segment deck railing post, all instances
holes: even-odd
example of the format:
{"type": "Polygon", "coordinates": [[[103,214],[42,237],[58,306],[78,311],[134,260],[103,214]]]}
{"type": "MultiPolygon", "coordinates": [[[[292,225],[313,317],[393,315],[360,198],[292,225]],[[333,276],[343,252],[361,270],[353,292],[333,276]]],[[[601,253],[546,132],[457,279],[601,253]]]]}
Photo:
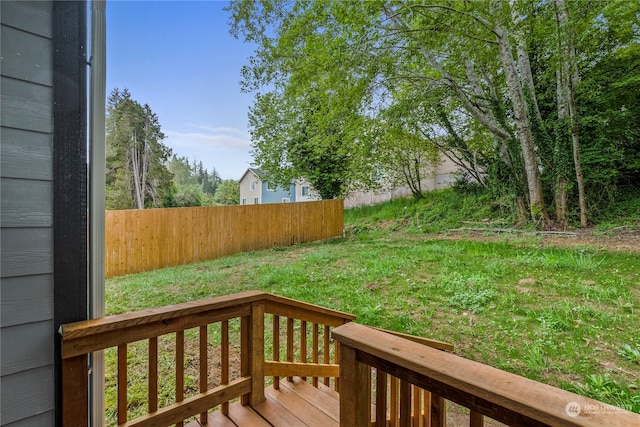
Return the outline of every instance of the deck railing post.
{"type": "Polygon", "coordinates": [[[265,401],[264,388],[264,320],[265,306],[263,301],[252,304],[251,310],[251,314],[242,318],[241,323],[241,376],[251,376],[251,393],[242,397],[240,402],[244,405],[256,406],[265,401]]]}
{"type": "Polygon", "coordinates": [[[340,426],[345,427],[362,427],[371,425],[371,384],[370,367],[357,360],[357,351],[352,348],[341,344],[340,349],[340,426]]]}
{"type": "Polygon", "coordinates": [[[64,427],[83,427],[89,425],[89,394],[88,371],[88,355],[84,354],[78,356],[62,360],[62,418],[64,427]]]}

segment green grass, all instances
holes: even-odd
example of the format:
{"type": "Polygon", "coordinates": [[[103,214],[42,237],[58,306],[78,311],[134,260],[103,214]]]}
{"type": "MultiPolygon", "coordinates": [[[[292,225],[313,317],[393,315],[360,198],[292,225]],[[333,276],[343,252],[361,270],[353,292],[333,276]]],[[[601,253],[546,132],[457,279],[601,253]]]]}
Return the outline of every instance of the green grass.
{"type": "MultiPolygon", "coordinates": [[[[355,314],[360,323],[446,341],[455,345],[457,353],[467,358],[640,412],[640,372],[637,355],[640,338],[640,256],[627,253],[610,253],[587,248],[541,248],[536,240],[509,242],[448,241],[372,227],[368,230],[362,229],[343,239],[242,254],[212,261],[110,279],[107,283],[107,313],[114,314],[228,294],[251,289],[262,290],[355,314]]],[[[164,398],[171,401],[171,389],[164,398]]],[[[134,391],[144,397],[144,390],[134,391]]]]}
{"type": "Polygon", "coordinates": [[[480,192],[467,194],[448,189],[426,193],[424,198],[416,201],[408,198],[397,199],[380,205],[353,208],[345,211],[345,223],[350,226],[355,234],[362,232],[371,232],[372,228],[377,228],[381,223],[386,224],[393,230],[401,229],[411,234],[428,232],[432,233],[460,227],[466,222],[473,221],[482,222],[493,218],[494,222],[488,222],[494,226],[510,222],[510,216],[504,207],[493,201],[489,194],[480,192]]]}
{"type": "MultiPolygon", "coordinates": [[[[235,255],[216,260],[109,279],[106,290],[108,315],[257,289],[355,314],[360,323],[451,342],[459,355],[640,413],[640,254],[604,251],[595,247],[545,248],[538,237],[493,237],[492,242],[448,240],[429,234],[467,226],[497,228],[514,226],[507,208],[481,192],[466,194],[449,190],[428,193],[423,200],[400,199],[380,205],[345,210],[346,238],[235,255]]],[[[615,209],[626,213],[618,223],[613,217],[605,217],[595,232],[605,235],[616,229],[633,227],[640,197],[623,199],[615,209]]],[[[168,361],[161,365],[160,403],[171,403],[176,395],[172,369],[172,343],[160,341],[168,361]]],[[[144,370],[130,374],[130,413],[140,415],[145,409],[144,370]]],[[[115,353],[107,352],[107,419],[112,424],[115,404],[115,353]]],[[[135,343],[130,349],[130,365],[145,367],[146,344],[135,343]]],[[[187,361],[186,395],[196,390],[197,374],[194,363],[187,361]]],[[[212,345],[217,344],[218,336],[213,325],[209,333],[212,345]]],[[[197,331],[186,331],[186,337],[195,336],[197,331]]],[[[237,325],[231,328],[237,336],[237,325]]]]}

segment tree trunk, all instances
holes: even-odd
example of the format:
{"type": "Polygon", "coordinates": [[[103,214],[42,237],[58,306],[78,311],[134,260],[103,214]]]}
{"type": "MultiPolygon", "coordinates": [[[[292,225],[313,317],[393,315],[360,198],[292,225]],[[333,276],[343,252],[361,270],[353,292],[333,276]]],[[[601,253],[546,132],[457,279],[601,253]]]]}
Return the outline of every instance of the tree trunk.
{"type": "Polygon", "coordinates": [[[567,178],[560,176],[556,184],[555,200],[556,216],[557,220],[565,227],[567,226],[567,190],[566,192],[567,184],[567,178]]]}
{"type": "Polygon", "coordinates": [[[527,105],[513,55],[508,33],[503,27],[497,26],[495,30],[500,53],[500,57],[505,74],[509,95],[512,103],[517,132],[521,147],[523,157],[529,197],[529,205],[531,217],[535,221],[541,220],[545,226],[549,219],[545,208],[542,183],[538,166],[538,160],[530,124],[527,105]]]}
{"type": "Polygon", "coordinates": [[[136,209],[144,209],[144,203],[143,188],[141,184],[141,179],[139,167],[139,152],[137,146],[137,139],[134,134],[134,143],[130,150],[130,159],[131,169],[133,181],[133,192],[134,200],[136,205],[136,209]]]}
{"type": "Polygon", "coordinates": [[[137,149],[132,147],[131,152],[132,161],[131,159],[132,167],[134,194],[134,200],[136,205],[136,209],[144,209],[144,205],[142,201],[140,172],[138,168],[139,156],[137,149]]]}
{"type": "Polygon", "coordinates": [[[556,183],[555,195],[556,215],[557,220],[566,228],[568,216],[567,211],[568,204],[567,199],[567,172],[564,160],[564,156],[565,146],[564,142],[566,137],[564,125],[568,118],[568,105],[566,93],[565,74],[564,67],[559,66],[556,72],[557,84],[557,94],[558,125],[556,130],[555,151],[556,183]]]}
{"type": "Polygon", "coordinates": [[[566,104],[568,108],[572,141],[573,159],[579,198],[580,217],[581,225],[585,228],[588,224],[586,198],[584,186],[584,180],[581,166],[577,108],[574,95],[578,81],[577,64],[572,32],[568,22],[568,12],[564,0],[555,0],[560,46],[560,53],[562,65],[561,68],[564,72],[564,82],[566,85],[566,104]]]}

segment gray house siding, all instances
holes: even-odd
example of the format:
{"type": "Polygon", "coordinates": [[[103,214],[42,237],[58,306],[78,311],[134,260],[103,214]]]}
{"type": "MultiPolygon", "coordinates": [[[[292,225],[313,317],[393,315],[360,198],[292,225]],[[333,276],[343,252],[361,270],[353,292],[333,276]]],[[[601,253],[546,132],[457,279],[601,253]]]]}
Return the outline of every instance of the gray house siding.
{"type": "MultiPolygon", "coordinates": [[[[1,73],[0,150],[0,325],[0,426],[44,426],[57,424],[59,402],[59,361],[56,335],[58,311],[64,304],[56,301],[56,293],[61,293],[57,271],[65,272],[65,264],[56,257],[60,229],[67,233],[68,245],[81,246],[87,242],[77,239],[77,235],[86,235],[86,222],[77,221],[78,211],[86,218],[86,202],[83,209],[76,200],[87,196],[82,182],[69,192],[74,195],[66,204],[70,213],[56,213],[56,197],[62,194],[58,176],[79,176],[81,182],[86,173],[86,144],[84,99],[86,79],[81,74],[72,76],[56,63],[74,62],[72,54],[81,59],[74,64],[77,70],[85,70],[86,59],[60,48],[67,48],[64,39],[77,46],[85,31],[86,4],[81,2],[55,3],[48,1],[4,1],[0,2],[1,73]],[[61,138],[59,124],[68,121],[56,119],[56,111],[76,104],[78,112],[70,112],[82,125],[74,125],[75,138],[61,138]],[[71,145],[81,153],[71,168],[61,167],[54,153],[71,145]],[[65,82],[71,77],[71,84],[83,87],[69,92],[65,82]],[[70,224],[77,229],[77,234],[68,232],[70,224]]],[[[77,260],[71,262],[80,277],[85,276],[84,285],[72,280],[74,288],[64,285],[66,293],[86,286],[86,246],[68,254],[77,260]]],[[[86,290],[79,295],[86,300],[86,290]]]]}
{"type": "Polygon", "coordinates": [[[52,4],[48,2],[24,2],[2,1],[0,34],[2,55],[1,80],[1,159],[0,178],[1,192],[0,237],[1,315],[0,332],[2,369],[0,373],[1,389],[0,425],[52,425],[54,416],[53,253],[53,159],[52,155],[53,137],[52,4]]]}

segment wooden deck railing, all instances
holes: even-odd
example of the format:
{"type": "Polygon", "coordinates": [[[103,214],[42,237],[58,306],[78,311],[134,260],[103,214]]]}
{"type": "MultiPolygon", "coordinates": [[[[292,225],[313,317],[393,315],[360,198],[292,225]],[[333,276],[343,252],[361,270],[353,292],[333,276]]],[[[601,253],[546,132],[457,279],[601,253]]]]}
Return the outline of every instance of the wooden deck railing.
{"type": "Polygon", "coordinates": [[[337,362],[339,351],[330,339],[330,329],[355,319],[352,315],[256,291],[252,291],[228,296],[63,325],[61,329],[63,369],[63,426],[88,426],[88,381],[87,362],[89,353],[113,347],[117,347],[117,424],[126,426],[182,425],[184,420],[199,415],[202,422],[206,420],[208,411],[220,405],[222,413],[227,413],[229,402],[237,398],[244,404],[256,405],[264,400],[265,376],[274,376],[274,387],[278,387],[278,377],[309,376],[315,386],[320,381],[337,389],[339,370],[337,362]],[[128,413],[129,402],[129,344],[144,340],[148,342],[147,387],[148,393],[147,414],[131,420],[128,413]],[[158,339],[169,335],[175,336],[174,352],[175,364],[175,402],[163,407],[158,403],[159,367],[158,339]],[[198,390],[193,396],[185,396],[185,341],[185,333],[192,329],[197,330],[197,351],[191,356],[198,360],[187,363],[197,364],[199,373],[198,390]],[[211,387],[208,362],[212,328],[219,332],[220,350],[219,385],[211,387]],[[230,321],[239,323],[240,373],[233,379],[230,375],[230,321]],[[265,348],[271,350],[269,355],[265,354],[265,348]]]}
{"type": "Polygon", "coordinates": [[[340,385],[340,423],[341,427],[366,426],[444,426],[446,414],[444,408],[445,399],[455,402],[470,409],[470,427],[483,426],[484,415],[512,426],[640,426],[640,415],[503,371],[445,352],[436,350],[385,332],[353,323],[334,328],[332,335],[340,345],[341,380],[340,385]],[[399,385],[396,379],[387,380],[388,375],[399,379],[399,385]],[[376,407],[372,409],[372,396],[376,407]]]}

